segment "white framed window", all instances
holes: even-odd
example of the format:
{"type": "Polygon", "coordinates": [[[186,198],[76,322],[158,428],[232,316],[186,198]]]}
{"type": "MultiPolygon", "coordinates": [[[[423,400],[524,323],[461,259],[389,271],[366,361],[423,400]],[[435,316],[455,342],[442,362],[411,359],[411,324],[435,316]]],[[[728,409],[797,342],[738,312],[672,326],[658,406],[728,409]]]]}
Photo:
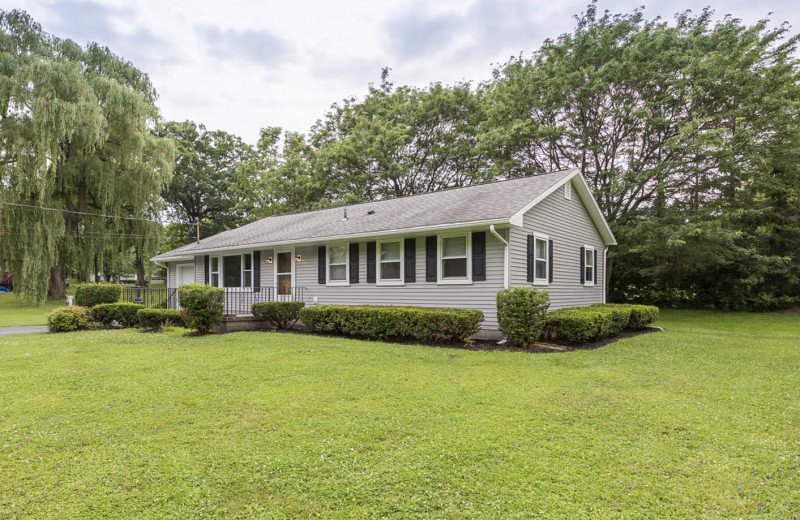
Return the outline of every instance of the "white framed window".
{"type": "Polygon", "coordinates": [[[220,257],[210,257],[210,285],[213,287],[220,287],[220,257]]]}
{"type": "Polygon", "coordinates": [[[548,285],[549,281],[549,237],[545,235],[534,233],[534,276],[533,285],[548,285]]]}
{"type": "Polygon", "coordinates": [[[438,240],[438,280],[440,284],[467,284],[472,283],[471,274],[471,264],[470,260],[471,250],[471,232],[453,234],[439,235],[438,240]]]}
{"type": "Polygon", "coordinates": [[[349,285],[349,243],[338,243],[327,245],[327,278],[326,285],[349,285]]]}
{"type": "Polygon", "coordinates": [[[377,258],[378,262],[377,271],[377,283],[381,285],[400,285],[404,283],[404,277],[403,252],[404,247],[403,240],[389,240],[385,241],[378,241],[377,246],[377,258]]]}
{"type": "Polygon", "coordinates": [[[253,285],[253,262],[252,252],[246,253],[217,256],[210,257],[210,285],[215,287],[238,288],[252,289],[253,285]]]}
{"type": "Polygon", "coordinates": [[[588,246],[584,246],[584,286],[594,286],[594,276],[595,248],[587,245],[588,246]]]}

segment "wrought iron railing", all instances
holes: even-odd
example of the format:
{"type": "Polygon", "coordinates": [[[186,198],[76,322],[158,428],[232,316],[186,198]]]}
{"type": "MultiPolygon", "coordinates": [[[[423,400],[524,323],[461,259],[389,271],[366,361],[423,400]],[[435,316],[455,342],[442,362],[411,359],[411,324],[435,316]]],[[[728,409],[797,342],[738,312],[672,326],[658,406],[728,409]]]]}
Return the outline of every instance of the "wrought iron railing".
{"type": "Polygon", "coordinates": [[[123,286],[122,291],[122,302],[143,304],[148,308],[178,309],[177,289],[164,287],[137,287],[123,286]]]}
{"type": "MultiPolygon", "coordinates": [[[[264,301],[303,301],[304,291],[303,287],[285,287],[225,288],[224,315],[246,315],[251,313],[252,303],[264,301]]],[[[125,302],[142,304],[149,308],[157,308],[180,309],[180,305],[177,288],[132,287],[124,286],[122,292],[122,301],[125,302]]]]}
{"type": "Polygon", "coordinates": [[[265,301],[303,301],[304,291],[303,287],[285,287],[228,288],[225,288],[225,304],[224,315],[247,315],[251,313],[251,307],[253,303],[265,301]]]}

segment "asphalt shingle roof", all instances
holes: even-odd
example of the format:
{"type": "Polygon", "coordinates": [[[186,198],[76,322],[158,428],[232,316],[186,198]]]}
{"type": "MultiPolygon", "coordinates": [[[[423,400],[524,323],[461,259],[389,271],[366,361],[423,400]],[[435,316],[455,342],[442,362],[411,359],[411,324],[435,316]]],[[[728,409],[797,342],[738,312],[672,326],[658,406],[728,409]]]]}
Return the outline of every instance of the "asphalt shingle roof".
{"type": "Polygon", "coordinates": [[[456,224],[507,219],[574,171],[570,169],[546,174],[451,189],[436,192],[299,213],[269,217],[201,240],[159,255],[155,260],[165,260],[207,250],[304,240],[312,240],[418,228],[443,226],[456,224]],[[342,219],[346,208],[347,220],[342,219]]]}

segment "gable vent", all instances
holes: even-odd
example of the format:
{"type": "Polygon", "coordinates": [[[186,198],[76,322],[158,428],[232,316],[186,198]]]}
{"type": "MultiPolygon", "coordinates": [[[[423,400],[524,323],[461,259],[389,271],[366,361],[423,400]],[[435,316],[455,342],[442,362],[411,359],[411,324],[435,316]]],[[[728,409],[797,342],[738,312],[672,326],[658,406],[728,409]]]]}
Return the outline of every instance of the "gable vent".
{"type": "Polygon", "coordinates": [[[571,181],[569,181],[564,184],[564,198],[568,200],[571,200],[572,189],[572,185],[571,181]]]}

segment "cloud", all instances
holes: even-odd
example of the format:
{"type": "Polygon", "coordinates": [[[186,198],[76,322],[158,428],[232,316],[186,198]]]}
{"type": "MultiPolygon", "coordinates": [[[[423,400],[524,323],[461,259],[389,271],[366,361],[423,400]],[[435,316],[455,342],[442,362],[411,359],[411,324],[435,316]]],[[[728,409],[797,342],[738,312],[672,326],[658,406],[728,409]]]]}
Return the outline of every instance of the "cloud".
{"type": "Polygon", "coordinates": [[[443,16],[427,17],[416,12],[412,12],[390,20],[386,23],[386,32],[390,39],[390,46],[398,55],[401,59],[414,58],[434,53],[441,49],[449,47],[456,36],[461,21],[451,16],[443,16]]]}
{"type": "Polygon", "coordinates": [[[220,59],[236,61],[248,61],[257,63],[262,65],[273,66],[279,65],[289,60],[293,54],[291,46],[284,40],[267,30],[247,30],[239,31],[228,29],[224,30],[214,26],[206,25],[195,27],[196,31],[205,42],[210,54],[220,59]]]}

